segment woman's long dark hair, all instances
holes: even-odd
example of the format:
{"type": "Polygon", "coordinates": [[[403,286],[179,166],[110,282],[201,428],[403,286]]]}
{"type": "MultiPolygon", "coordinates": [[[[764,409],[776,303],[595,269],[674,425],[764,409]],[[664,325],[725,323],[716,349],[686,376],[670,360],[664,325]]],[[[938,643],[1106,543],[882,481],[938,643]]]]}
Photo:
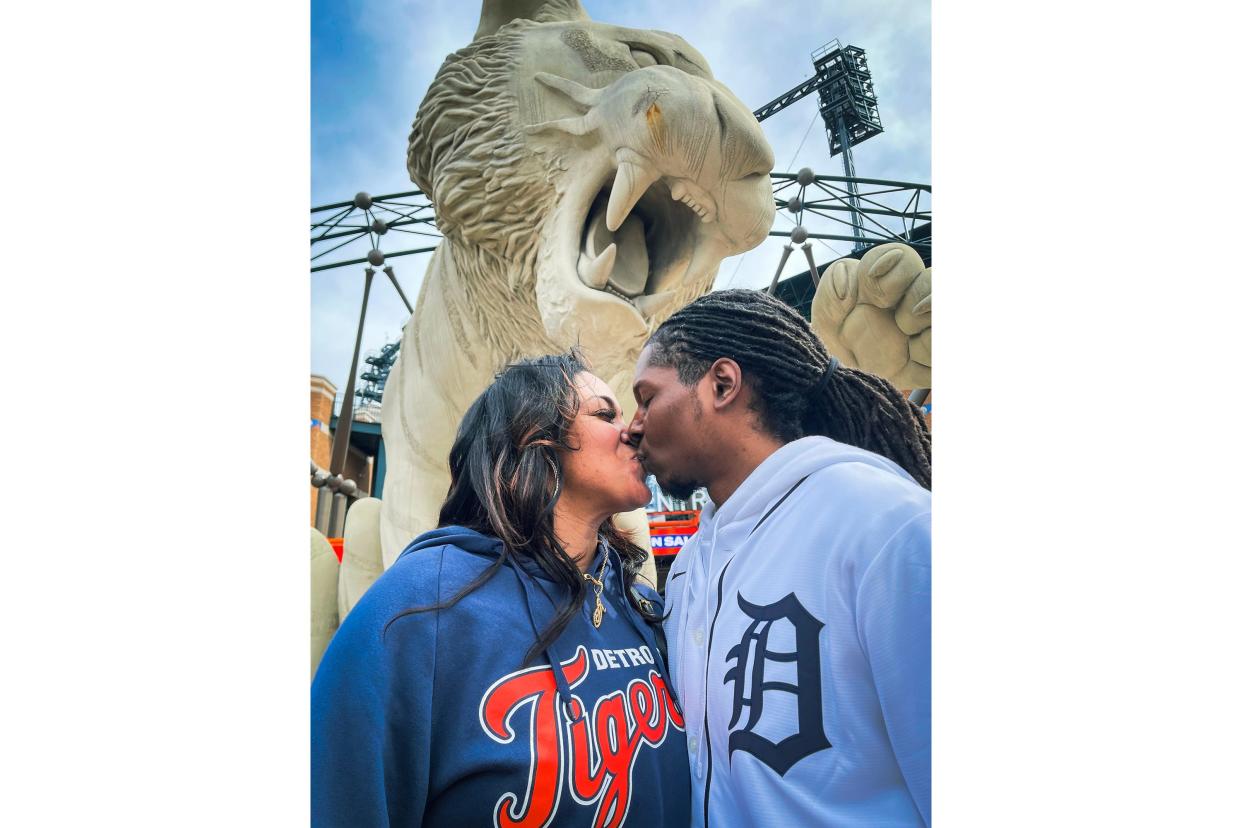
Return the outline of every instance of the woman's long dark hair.
{"type": "MultiPolygon", "coordinates": [[[[587,582],[554,533],[553,515],[564,477],[559,454],[579,449],[571,444],[570,429],[578,411],[579,399],[573,378],[591,369],[576,348],[567,353],[520,360],[507,366],[465,412],[449,455],[451,484],[439,515],[438,526],[459,525],[502,540],[503,550],[497,559],[453,597],[436,606],[418,608],[401,614],[449,608],[490,580],[511,559],[517,564],[533,560],[548,577],[566,588],[567,596],[558,606],[552,622],[541,632],[524,656],[524,666],[559,636],[587,597],[587,582]]],[[[659,615],[639,605],[631,587],[647,553],[608,519],[600,528],[601,535],[621,556],[625,598],[647,621],[659,621],[659,615]]]]}

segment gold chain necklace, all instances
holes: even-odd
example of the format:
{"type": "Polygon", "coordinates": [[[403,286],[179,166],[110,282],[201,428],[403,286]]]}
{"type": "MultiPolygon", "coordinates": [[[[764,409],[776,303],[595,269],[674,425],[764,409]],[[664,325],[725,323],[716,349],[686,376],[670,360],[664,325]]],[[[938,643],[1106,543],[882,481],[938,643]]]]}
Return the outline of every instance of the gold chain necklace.
{"type": "Polygon", "coordinates": [[[588,573],[583,573],[584,579],[593,586],[595,594],[595,606],[592,616],[592,622],[595,628],[600,628],[606,608],[602,602],[601,597],[603,586],[602,578],[606,576],[608,564],[607,551],[605,551],[605,560],[600,573],[601,578],[596,578],[588,573]]]}

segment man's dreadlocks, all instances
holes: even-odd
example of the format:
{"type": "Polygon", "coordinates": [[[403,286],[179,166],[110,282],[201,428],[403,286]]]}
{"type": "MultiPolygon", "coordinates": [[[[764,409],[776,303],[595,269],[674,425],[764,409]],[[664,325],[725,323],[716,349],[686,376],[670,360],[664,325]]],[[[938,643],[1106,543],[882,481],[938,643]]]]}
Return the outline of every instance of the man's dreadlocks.
{"type": "Polygon", "coordinates": [[[650,365],[675,368],[682,385],[696,384],[719,357],[736,361],[756,395],[756,412],[764,428],[786,443],[808,435],[823,435],[885,456],[904,468],[921,486],[931,489],[931,438],[920,408],[909,401],[887,380],[858,369],[837,366],[807,322],[788,305],[762,291],[736,289],[709,293],[673,314],[651,337],[650,365]]]}

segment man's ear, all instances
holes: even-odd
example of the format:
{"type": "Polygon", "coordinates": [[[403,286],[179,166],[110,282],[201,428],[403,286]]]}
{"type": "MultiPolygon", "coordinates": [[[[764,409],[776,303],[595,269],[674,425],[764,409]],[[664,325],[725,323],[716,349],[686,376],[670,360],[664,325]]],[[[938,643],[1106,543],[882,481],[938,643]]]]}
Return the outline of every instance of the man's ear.
{"type": "Polygon", "coordinates": [[[711,396],[713,408],[717,411],[721,411],[731,405],[739,397],[742,387],[742,371],[737,362],[727,358],[720,358],[715,361],[706,373],[711,385],[711,396]]]}

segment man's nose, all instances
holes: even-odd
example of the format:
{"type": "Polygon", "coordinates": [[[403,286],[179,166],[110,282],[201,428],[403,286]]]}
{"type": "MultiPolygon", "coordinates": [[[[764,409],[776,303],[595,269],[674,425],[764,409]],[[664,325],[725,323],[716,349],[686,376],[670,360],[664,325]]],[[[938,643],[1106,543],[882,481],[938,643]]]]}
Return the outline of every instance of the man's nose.
{"type": "Polygon", "coordinates": [[[629,424],[623,427],[621,436],[623,441],[628,445],[637,446],[642,438],[642,433],[641,424],[639,424],[637,414],[629,424]]]}

